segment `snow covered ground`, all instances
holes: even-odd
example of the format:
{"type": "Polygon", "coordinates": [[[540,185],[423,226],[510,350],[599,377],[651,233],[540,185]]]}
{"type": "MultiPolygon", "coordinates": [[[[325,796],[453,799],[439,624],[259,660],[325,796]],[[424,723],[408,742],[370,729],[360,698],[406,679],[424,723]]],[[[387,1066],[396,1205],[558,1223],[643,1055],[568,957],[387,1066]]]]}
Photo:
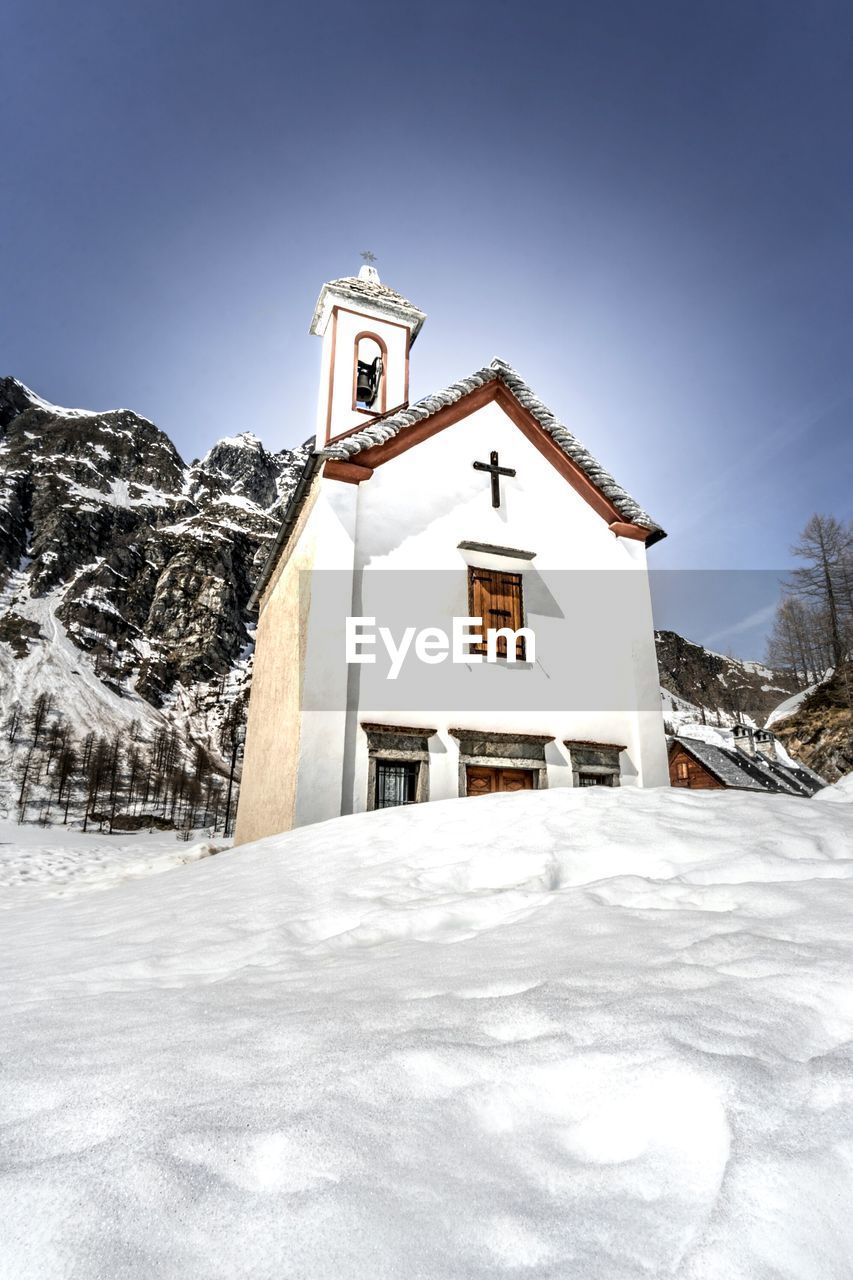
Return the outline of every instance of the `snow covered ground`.
{"type": "Polygon", "coordinates": [[[853,1242],[853,805],[731,792],[644,791],[597,788],[495,796],[345,818],[92,893],[44,901],[10,887],[0,991],[5,1078],[0,1095],[0,1276],[9,1280],[84,1278],[372,1280],[527,1277],[561,1280],[850,1280],[853,1242]]]}
{"type": "Polygon", "coordinates": [[[840,802],[853,802],[853,772],[843,777],[834,784],[827,787],[820,791],[815,798],[820,798],[821,801],[840,802]]]}
{"type": "Polygon", "coordinates": [[[176,831],[131,833],[99,834],[96,828],[89,832],[55,826],[43,828],[37,825],[0,822],[0,909],[20,905],[23,898],[64,896],[85,891],[110,887],[119,881],[157,874],[216,853],[229,846],[230,840],[195,839],[187,841],[178,838],[176,831]]]}

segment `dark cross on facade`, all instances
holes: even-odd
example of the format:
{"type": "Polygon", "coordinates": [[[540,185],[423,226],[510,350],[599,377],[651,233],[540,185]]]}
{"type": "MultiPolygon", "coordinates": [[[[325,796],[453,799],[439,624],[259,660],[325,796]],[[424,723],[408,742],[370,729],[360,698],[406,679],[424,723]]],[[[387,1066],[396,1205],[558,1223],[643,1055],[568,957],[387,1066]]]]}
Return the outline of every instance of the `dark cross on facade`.
{"type": "Polygon", "coordinates": [[[491,477],[492,507],[499,508],[501,504],[500,485],[500,476],[516,477],[516,470],[499,466],[498,451],[490,451],[490,464],[477,461],[473,462],[474,469],[489,472],[491,477]]]}
{"type": "Polygon", "coordinates": [[[375,254],[368,250],[360,252],[360,256],[364,261],[365,263],[370,264],[374,263],[377,259],[375,254]]]}

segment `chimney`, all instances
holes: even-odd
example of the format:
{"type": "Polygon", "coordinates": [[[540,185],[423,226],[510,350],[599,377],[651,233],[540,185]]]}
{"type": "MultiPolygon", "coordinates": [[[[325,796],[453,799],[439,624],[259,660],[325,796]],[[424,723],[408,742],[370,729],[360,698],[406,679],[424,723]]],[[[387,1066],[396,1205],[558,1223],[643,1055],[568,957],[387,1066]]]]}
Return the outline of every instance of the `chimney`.
{"type": "Polygon", "coordinates": [[[753,757],[756,753],[753,735],[753,730],[748,726],[741,724],[735,724],[732,729],[734,745],[742,752],[746,755],[753,757]]]}
{"type": "Polygon", "coordinates": [[[754,733],[754,741],[757,752],[763,755],[771,761],[775,761],[777,757],[775,740],[775,736],[769,731],[765,729],[757,729],[754,733]]]}

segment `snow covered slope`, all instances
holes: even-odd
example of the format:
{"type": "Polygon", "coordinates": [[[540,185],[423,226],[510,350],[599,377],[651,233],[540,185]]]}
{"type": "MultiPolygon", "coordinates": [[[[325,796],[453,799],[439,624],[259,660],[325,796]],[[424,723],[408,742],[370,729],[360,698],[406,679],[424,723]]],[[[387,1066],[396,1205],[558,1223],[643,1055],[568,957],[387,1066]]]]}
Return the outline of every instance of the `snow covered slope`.
{"type": "Polygon", "coordinates": [[[12,888],[0,992],[3,1043],[12,1045],[0,1094],[4,1229],[0,1236],[0,1276],[26,1280],[80,1277],[347,1280],[531,1277],[553,1280],[848,1280],[853,1251],[853,827],[851,806],[752,794],[600,789],[524,793],[445,802],[337,820],[99,892],[45,902],[12,888]]]}
{"type": "Polygon", "coordinates": [[[771,712],[766,721],[766,727],[771,728],[774,724],[787,718],[792,715],[800,708],[802,704],[819,686],[815,684],[801,690],[778,704],[771,712]]]}

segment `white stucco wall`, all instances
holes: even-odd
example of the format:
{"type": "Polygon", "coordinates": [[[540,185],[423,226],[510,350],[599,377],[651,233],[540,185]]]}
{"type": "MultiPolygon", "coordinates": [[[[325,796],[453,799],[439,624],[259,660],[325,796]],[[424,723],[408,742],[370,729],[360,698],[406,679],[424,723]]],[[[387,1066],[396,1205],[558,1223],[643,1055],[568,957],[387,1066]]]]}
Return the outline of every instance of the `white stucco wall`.
{"type": "Polygon", "coordinates": [[[294,827],[340,815],[345,743],[347,739],[347,709],[349,670],[337,645],[331,644],[326,622],[330,610],[342,617],[351,611],[358,491],[357,486],[323,480],[311,517],[310,532],[316,547],[312,569],[311,596],[303,679],[303,704],[296,788],[294,827]]]}
{"type": "Polygon", "coordinates": [[[371,413],[353,409],[353,379],[355,344],[357,336],[363,332],[373,333],[382,339],[387,349],[387,359],[385,363],[385,411],[404,403],[408,393],[407,385],[409,329],[404,325],[375,313],[357,314],[339,305],[330,312],[324,335],[316,436],[317,440],[324,443],[331,437],[366,424],[379,409],[377,405],[371,413]],[[328,411],[331,398],[331,421],[328,411]]]}
{"type": "Polygon", "coordinates": [[[527,622],[536,632],[536,664],[425,667],[411,659],[393,687],[384,678],[385,664],[346,669],[340,633],[328,627],[330,600],[345,608],[347,582],[334,576],[323,588],[327,603],[312,618],[297,795],[297,822],[314,821],[337,812],[362,811],[367,805],[367,743],[361,721],[427,726],[438,731],[430,741],[430,795],[438,799],[459,794],[458,743],[448,730],[455,727],[550,735],[556,740],[546,748],[549,785],[572,785],[571,760],[563,739],[617,742],[627,747],[621,758],[622,785],[666,785],[668,778],[644,546],[617,537],[494,402],[377,468],[371,480],[358,486],[323,480],[326,507],[339,526],[330,536],[327,565],[338,567],[349,557],[353,569],[349,612],[374,616],[397,632],[406,624],[451,627],[451,617],[467,614],[467,565],[523,571],[527,622]],[[492,508],[489,475],[472,469],[474,459],[487,461],[493,448],[518,475],[501,479],[502,507],[492,508]],[[461,540],[494,544],[536,553],[533,561],[519,562],[458,549],[461,540]],[[348,711],[319,709],[339,698],[342,672],[348,681],[348,711]]]}

